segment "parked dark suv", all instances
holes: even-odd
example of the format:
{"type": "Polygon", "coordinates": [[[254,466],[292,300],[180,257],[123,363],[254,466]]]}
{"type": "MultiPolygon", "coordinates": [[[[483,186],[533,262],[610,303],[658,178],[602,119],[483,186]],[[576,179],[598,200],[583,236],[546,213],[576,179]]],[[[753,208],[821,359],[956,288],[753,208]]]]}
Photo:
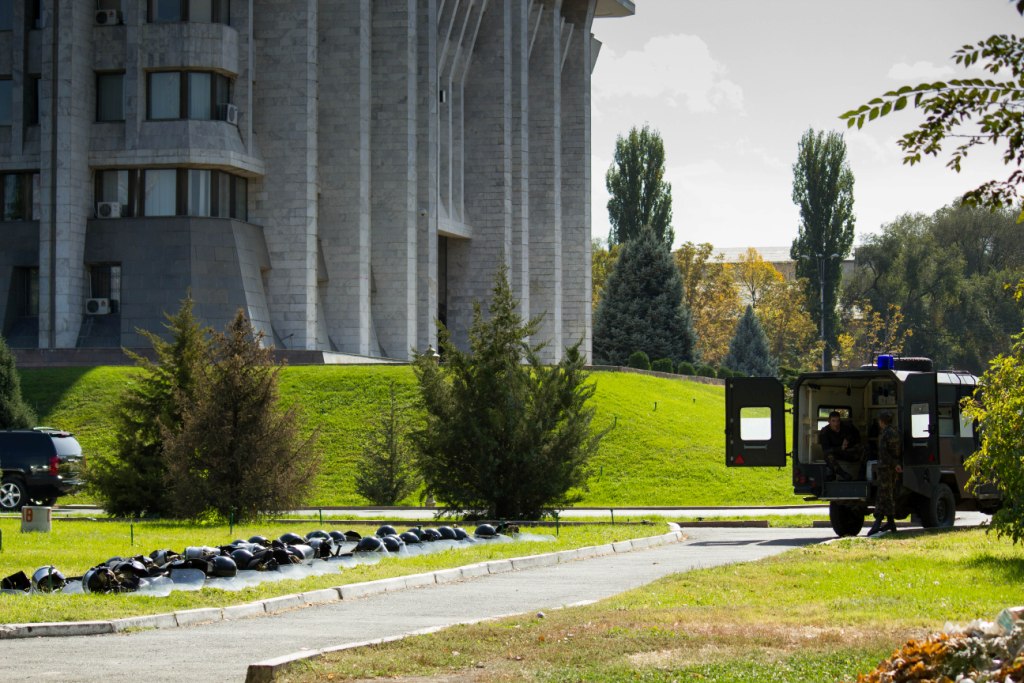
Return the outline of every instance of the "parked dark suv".
{"type": "Polygon", "coordinates": [[[82,447],[71,433],[47,428],[38,428],[33,430],[12,430],[0,431],[0,466],[2,473],[0,484],[0,512],[18,511],[25,504],[53,505],[58,496],[71,493],[82,485],[79,474],[82,458],[82,447]]]}

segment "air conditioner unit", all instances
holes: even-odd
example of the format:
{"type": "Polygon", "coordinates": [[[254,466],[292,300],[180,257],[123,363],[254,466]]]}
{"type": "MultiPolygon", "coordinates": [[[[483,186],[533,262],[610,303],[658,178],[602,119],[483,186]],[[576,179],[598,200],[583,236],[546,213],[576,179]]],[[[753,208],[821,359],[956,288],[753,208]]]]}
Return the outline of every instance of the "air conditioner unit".
{"type": "Polygon", "coordinates": [[[95,25],[117,25],[121,23],[121,15],[120,11],[113,9],[105,9],[101,10],[97,10],[95,14],[95,25]]]}
{"type": "Polygon", "coordinates": [[[91,298],[86,301],[85,313],[89,315],[106,315],[110,313],[110,298],[91,298]]]}
{"type": "Polygon", "coordinates": [[[120,218],[122,214],[122,205],[117,202],[97,202],[96,215],[99,218],[120,218]]]}
{"type": "Polygon", "coordinates": [[[238,107],[232,104],[221,104],[219,107],[219,117],[223,120],[233,125],[238,125],[239,119],[239,111],[238,107]]]}

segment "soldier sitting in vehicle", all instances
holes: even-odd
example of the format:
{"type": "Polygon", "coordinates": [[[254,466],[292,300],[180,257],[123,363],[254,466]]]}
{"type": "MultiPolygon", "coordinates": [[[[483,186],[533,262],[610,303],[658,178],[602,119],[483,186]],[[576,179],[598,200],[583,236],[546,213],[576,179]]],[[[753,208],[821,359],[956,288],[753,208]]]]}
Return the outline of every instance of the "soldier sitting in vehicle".
{"type": "Polygon", "coordinates": [[[825,459],[832,471],[835,478],[848,481],[851,477],[849,473],[839,465],[839,462],[856,463],[861,463],[860,434],[856,427],[849,421],[842,420],[839,411],[833,411],[829,414],[828,423],[819,432],[819,440],[825,459]]]}

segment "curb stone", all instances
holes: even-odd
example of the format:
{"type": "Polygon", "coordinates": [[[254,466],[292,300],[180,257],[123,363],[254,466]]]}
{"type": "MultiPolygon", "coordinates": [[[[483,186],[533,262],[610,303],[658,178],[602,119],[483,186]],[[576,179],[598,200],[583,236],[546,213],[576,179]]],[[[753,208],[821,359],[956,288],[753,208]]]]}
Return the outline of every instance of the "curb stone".
{"type": "MultiPolygon", "coordinates": [[[[272,598],[260,601],[221,608],[203,608],[109,620],[15,624],[0,624],[0,639],[39,637],[62,637],[111,634],[131,629],[160,629],[252,617],[339,600],[349,600],[376,594],[438,583],[447,583],[484,576],[584,559],[647,547],[652,543],[660,544],[676,542],[685,538],[682,532],[674,530],[658,536],[645,538],[659,540],[636,546],[630,541],[626,541],[529,556],[478,563],[426,573],[353,584],[272,598]]],[[[300,653],[258,663],[255,675],[262,676],[268,662],[282,661],[271,667],[270,678],[250,679],[257,681],[272,680],[273,673],[299,659],[316,656],[326,651],[300,653]]]]}

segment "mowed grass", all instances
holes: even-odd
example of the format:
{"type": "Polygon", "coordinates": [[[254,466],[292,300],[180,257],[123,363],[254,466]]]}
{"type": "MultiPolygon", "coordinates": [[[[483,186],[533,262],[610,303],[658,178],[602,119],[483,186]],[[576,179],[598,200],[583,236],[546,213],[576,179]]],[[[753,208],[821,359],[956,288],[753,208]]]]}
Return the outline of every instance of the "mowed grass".
{"type": "MultiPolygon", "coordinates": [[[[591,525],[561,527],[556,537],[554,529],[525,527],[522,531],[545,540],[519,540],[513,543],[482,543],[425,555],[402,557],[383,557],[378,564],[344,568],[338,563],[336,572],[302,579],[272,581],[236,592],[208,588],[195,592],[173,592],[165,598],[131,594],[109,595],[27,595],[0,594],[0,623],[28,623],[109,619],[205,607],[220,607],[347,584],[413,574],[493,560],[602,544],[667,532],[667,525],[652,527],[591,525]]],[[[0,578],[22,571],[29,577],[36,568],[52,564],[68,577],[77,576],[114,556],[128,557],[167,547],[180,553],[188,546],[227,544],[237,538],[248,538],[257,534],[275,538],[288,531],[304,534],[315,529],[355,529],[362,534],[372,534],[376,528],[324,521],[322,526],[314,520],[301,524],[273,524],[238,526],[191,526],[183,523],[95,521],[55,519],[50,533],[20,533],[20,519],[0,518],[3,547],[0,557],[0,578]]]]}
{"type": "Polygon", "coordinates": [[[794,550],[765,560],[677,574],[593,605],[548,612],[543,619],[532,614],[443,631],[390,644],[340,652],[301,664],[279,680],[298,681],[415,677],[415,681],[680,681],[814,683],[856,679],[857,672],[866,672],[908,639],[943,629],[947,622],[964,624],[978,618],[993,620],[1001,608],[1019,604],[1024,561],[1011,543],[977,529],[904,533],[877,539],[856,538],[794,550]]]}
{"type": "MultiPolygon", "coordinates": [[[[595,429],[612,426],[592,464],[592,475],[578,505],[609,507],[800,504],[793,495],[789,469],[731,469],[724,466],[724,394],[723,387],[626,373],[594,372],[591,376],[597,387],[595,429]]],[[[306,432],[317,431],[323,466],[307,505],[314,507],[363,505],[368,503],[354,491],[354,478],[365,435],[387,400],[390,383],[394,381],[401,399],[413,401],[418,393],[414,374],[410,366],[295,366],[280,372],[282,403],[298,407],[306,432]]],[[[26,369],[21,371],[23,394],[39,414],[40,423],[70,430],[78,436],[87,454],[112,451],[115,443],[114,415],[117,398],[139,371],[128,367],[26,369]]],[[[88,494],[60,499],[62,503],[91,502],[88,494]]],[[[421,503],[417,493],[402,502],[413,506],[421,503]]]]}

